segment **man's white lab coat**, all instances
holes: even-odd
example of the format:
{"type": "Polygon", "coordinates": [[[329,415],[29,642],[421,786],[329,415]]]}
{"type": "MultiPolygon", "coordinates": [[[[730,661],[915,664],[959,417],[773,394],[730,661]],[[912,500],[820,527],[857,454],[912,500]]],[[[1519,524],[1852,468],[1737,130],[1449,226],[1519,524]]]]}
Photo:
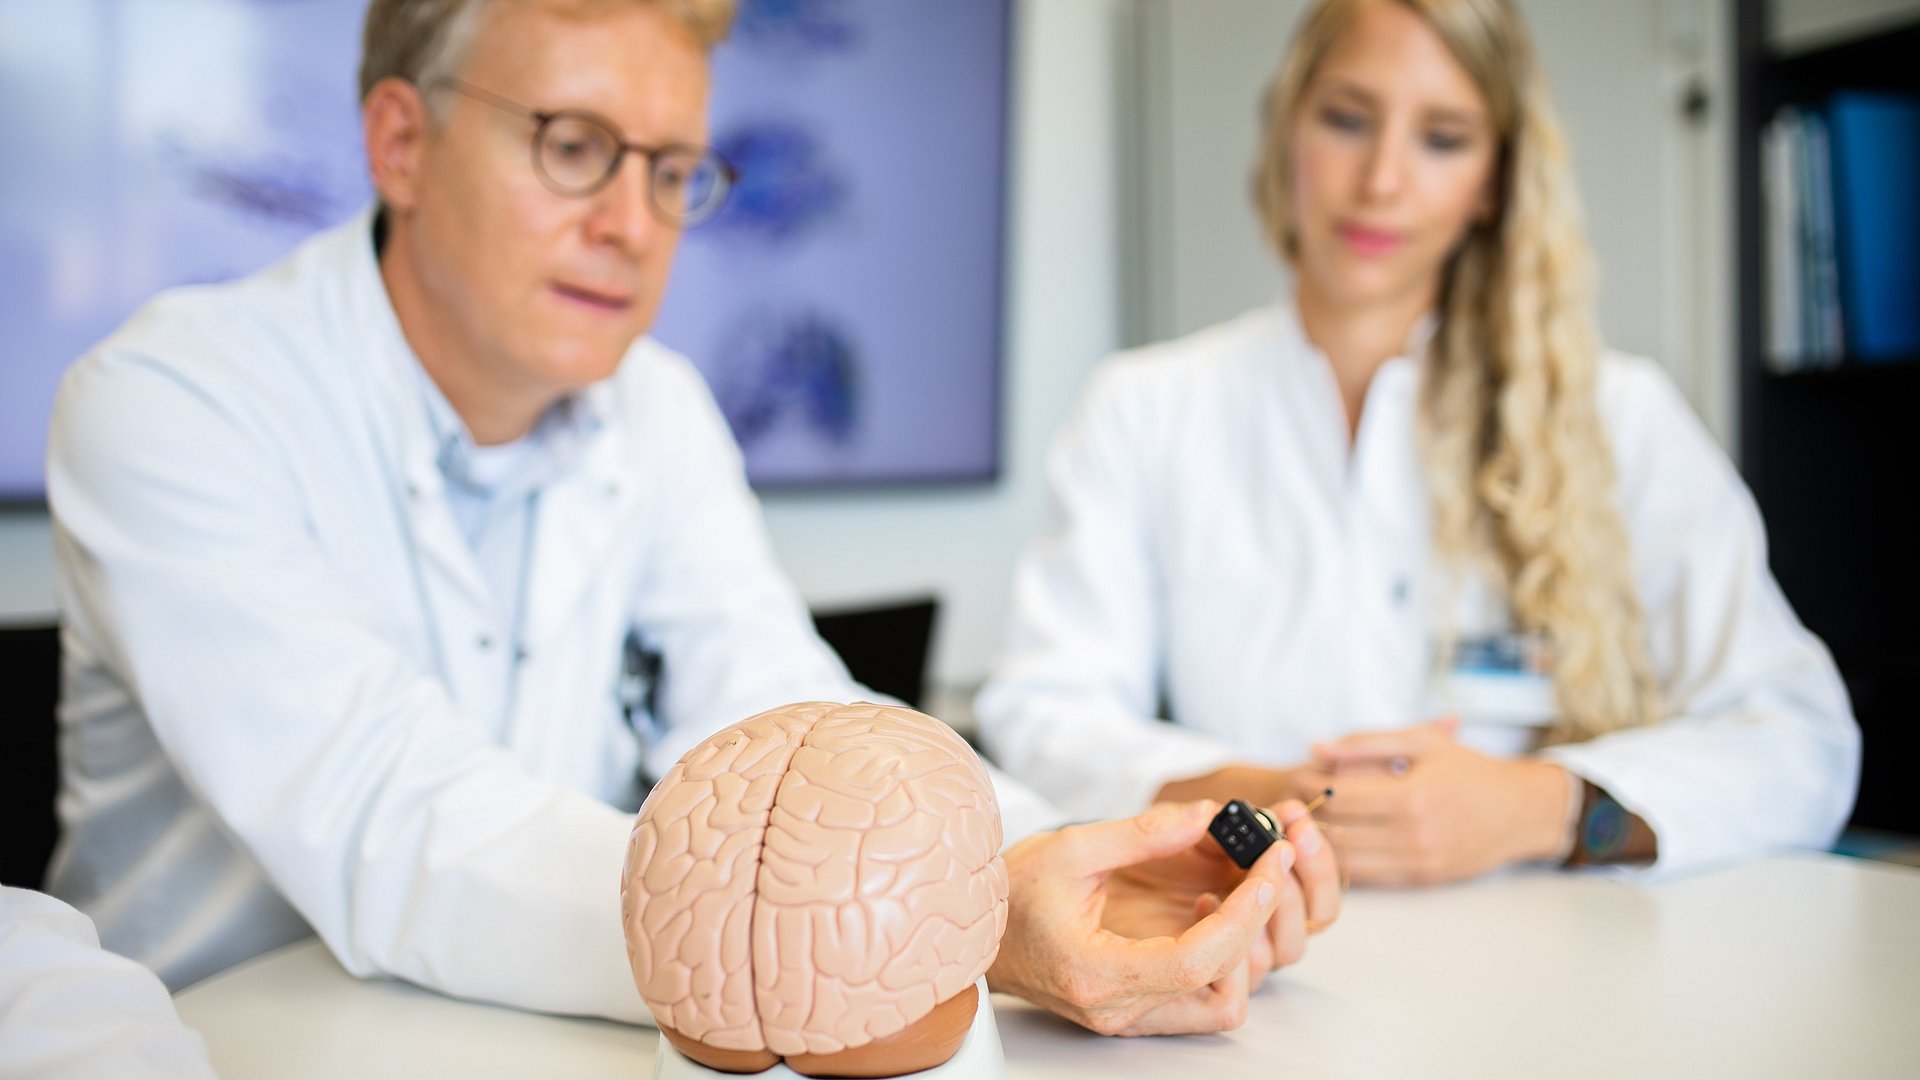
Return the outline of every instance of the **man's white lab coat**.
{"type": "MultiPolygon", "coordinates": [[[[1326,358],[1308,343],[1290,306],[1277,305],[1171,343],[1120,356],[1100,368],[1049,460],[1055,523],[1026,553],[1017,575],[1008,655],[976,704],[985,742],[1000,764],[1077,818],[1133,812],[1167,781],[1204,774],[1230,762],[1301,763],[1314,741],[1461,714],[1468,744],[1508,756],[1530,749],[1553,706],[1547,680],[1471,669],[1439,657],[1445,611],[1464,640],[1511,641],[1510,612],[1487,588],[1469,581],[1453,589],[1433,561],[1427,495],[1414,440],[1419,368],[1410,358],[1389,360],[1370,384],[1357,435],[1350,440],[1338,387],[1326,358]]],[[[1670,717],[1662,723],[1546,752],[1645,818],[1659,835],[1659,871],[1689,868],[1775,845],[1826,845],[1844,821],[1855,792],[1860,742],[1843,686],[1825,649],[1797,620],[1767,569],[1762,526],[1749,493],[1659,367],[1647,360],[1609,355],[1599,376],[1599,408],[1618,464],[1618,491],[1652,658],[1670,717]]]]}
{"type": "Polygon", "coordinates": [[[735,447],[700,377],[685,360],[645,338],[636,344],[615,377],[582,393],[596,425],[575,464],[541,489],[531,538],[521,656],[510,647],[514,630],[447,506],[417,365],[391,311],[364,217],[309,242],[280,266],[233,285],[168,292],[76,365],[63,381],[52,425],[49,477],[66,666],[62,719],[64,835],[50,887],[93,917],[107,946],[150,965],[174,988],[314,930],[352,973],[395,975],[462,996],[543,1010],[646,1020],[622,943],[617,890],[643,765],[655,777],[713,730],[783,702],[861,697],[776,565],[735,447]],[[635,689],[622,648],[630,629],[663,658],[655,717],[622,714],[635,689]]]}

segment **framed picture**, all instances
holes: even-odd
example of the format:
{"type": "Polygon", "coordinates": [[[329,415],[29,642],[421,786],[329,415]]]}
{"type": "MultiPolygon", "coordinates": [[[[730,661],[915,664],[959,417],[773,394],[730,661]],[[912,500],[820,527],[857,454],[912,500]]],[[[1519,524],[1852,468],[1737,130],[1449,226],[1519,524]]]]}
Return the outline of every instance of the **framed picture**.
{"type": "Polygon", "coordinates": [[[760,488],[991,480],[999,467],[999,391],[1009,63],[1009,0],[747,0],[731,39],[714,56],[713,143],[741,172],[741,181],[720,216],[685,235],[655,336],[701,366],[744,452],[750,477],[760,488]]]}
{"type": "Polygon", "coordinates": [[[45,3],[40,0],[0,0],[0,130],[8,134],[7,163],[0,171],[0,488],[0,500],[30,504],[44,500],[44,447],[56,384],[64,369],[166,286],[229,280],[268,266],[312,233],[346,220],[370,203],[355,90],[363,0],[45,3]]]}
{"type": "MultiPolygon", "coordinates": [[[[712,140],[742,173],[725,211],[684,237],[655,335],[700,366],[744,451],[750,478],[762,488],[985,481],[997,475],[1010,0],[742,0],[734,34],[713,56],[712,140]]],[[[0,0],[0,127],[10,138],[0,184],[0,503],[42,502],[46,426],[60,372],[162,288],[237,278],[272,263],[312,233],[346,220],[370,203],[354,86],[365,0],[183,0],[70,4],[0,0]]]]}

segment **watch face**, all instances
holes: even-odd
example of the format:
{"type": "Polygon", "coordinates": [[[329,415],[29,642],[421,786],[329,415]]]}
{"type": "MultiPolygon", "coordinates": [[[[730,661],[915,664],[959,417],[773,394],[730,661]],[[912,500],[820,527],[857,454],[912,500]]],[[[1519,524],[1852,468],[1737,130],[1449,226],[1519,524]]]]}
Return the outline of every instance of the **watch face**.
{"type": "Polygon", "coordinates": [[[1587,811],[1582,824],[1582,846],[1593,860],[1609,859],[1624,843],[1627,833],[1627,815],[1623,808],[1612,798],[1602,793],[1587,811]]]}

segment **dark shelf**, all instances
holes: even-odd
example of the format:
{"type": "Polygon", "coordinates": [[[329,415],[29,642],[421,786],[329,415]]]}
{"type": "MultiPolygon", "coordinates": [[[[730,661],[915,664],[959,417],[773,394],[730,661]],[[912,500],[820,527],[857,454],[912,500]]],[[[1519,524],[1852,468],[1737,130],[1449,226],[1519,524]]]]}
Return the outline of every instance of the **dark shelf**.
{"type": "Polygon", "coordinates": [[[1920,834],[1920,786],[1910,782],[1908,763],[1920,755],[1920,579],[1920,505],[1914,477],[1920,476],[1920,356],[1783,373],[1770,370],[1765,355],[1763,222],[1760,147],[1764,128],[1780,106],[1823,104],[1835,90],[1920,90],[1920,22],[1908,23],[1802,53],[1783,55],[1767,47],[1768,0],[1736,0],[1737,258],[1741,468],[1766,521],[1770,567],[1801,620],[1830,648],[1846,682],[1863,739],[1863,763],[1853,824],[1920,834]]]}
{"type": "Polygon", "coordinates": [[[1880,384],[1907,381],[1920,382],[1920,356],[1887,361],[1844,361],[1837,366],[1826,368],[1810,368],[1784,372],[1768,369],[1765,375],[1769,381],[1796,383],[1853,382],[1880,384]]]}
{"type": "Polygon", "coordinates": [[[1800,81],[1854,82],[1862,79],[1899,81],[1911,86],[1914,79],[1914,50],[1920,47],[1920,13],[1911,20],[1810,49],[1785,52],[1770,48],[1764,51],[1760,61],[1770,67],[1776,77],[1800,81]]]}

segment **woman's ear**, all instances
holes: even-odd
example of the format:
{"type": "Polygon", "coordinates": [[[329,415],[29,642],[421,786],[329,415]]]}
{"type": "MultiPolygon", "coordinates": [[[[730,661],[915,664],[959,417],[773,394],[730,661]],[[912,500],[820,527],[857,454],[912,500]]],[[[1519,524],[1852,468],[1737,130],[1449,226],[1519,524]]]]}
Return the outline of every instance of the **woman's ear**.
{"type": "Polygon", "coordinates": [[[381,203],[394,211],[410,210],[417,198],[422,161],[431,132],[426,104],[418,88],[404,78],[388,77],[375,84],[362,101],[363,133],[372,181],[381,203]]]}

